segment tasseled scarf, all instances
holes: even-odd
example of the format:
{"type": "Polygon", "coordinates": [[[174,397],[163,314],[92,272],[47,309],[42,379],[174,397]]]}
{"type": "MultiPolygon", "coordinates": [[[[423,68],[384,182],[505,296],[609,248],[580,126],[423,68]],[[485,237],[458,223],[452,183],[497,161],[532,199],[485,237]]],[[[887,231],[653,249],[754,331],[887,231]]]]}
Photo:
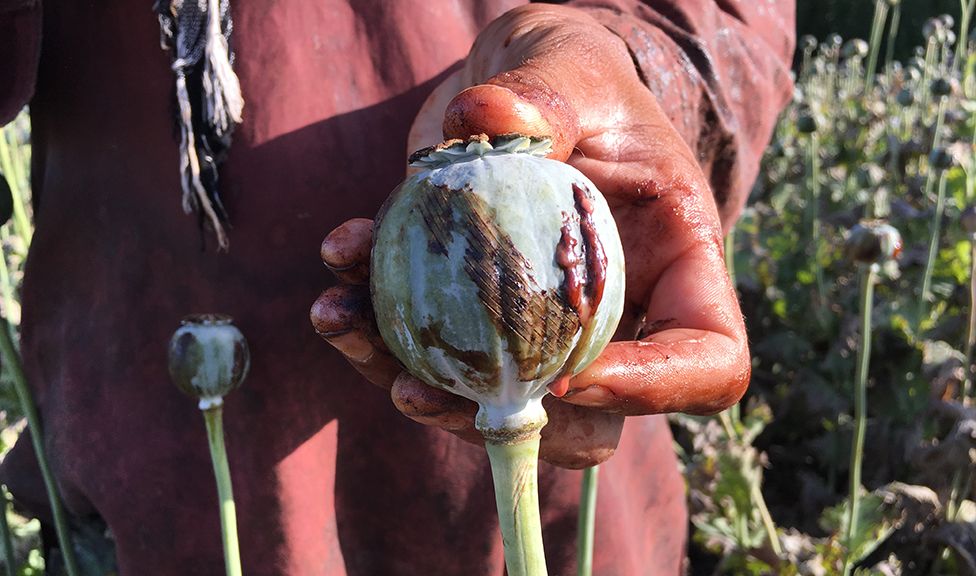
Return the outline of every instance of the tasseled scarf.
{"type": "Polygon", "coordinates": [[[157,0],[154,7],[160,22],[162,48],[172,52],[172,68],[175,74],[181,136],[180,163],[183,208],[186,213],[197,212],[202,227],[208,223],[214,229],[220,250],[228,250],[229,242],[226,231],[227,215],[219,196],[217,167],[229,147],[233,130],[241,121],[243,102],[239,81],[232,67],[233,57],[229,44],[233,26],[228,0],[157,0]]]}

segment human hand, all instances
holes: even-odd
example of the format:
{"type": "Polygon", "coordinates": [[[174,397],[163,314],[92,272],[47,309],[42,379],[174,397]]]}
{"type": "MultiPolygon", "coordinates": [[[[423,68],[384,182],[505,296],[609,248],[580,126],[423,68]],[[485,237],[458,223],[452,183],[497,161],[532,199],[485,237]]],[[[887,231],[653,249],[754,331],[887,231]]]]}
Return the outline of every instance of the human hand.
{"type": "MultiPolygon", "coordinates": [[[[743,321],[724,264],[719,216],[707,182],[692,153],[638,76],[625,44],[583,11],[551,5],[530,5],[505,14],[479,36],[464,66],[434,92],[419,114],[410,136],[410,148],[419,148],[446,138],[516,133],[553,138],[553,157],[568,162],[586,174],[605,195],[617,221],[628,267],[625,310],[615,340],[592,365],[572,379],[563,399],[546,398],[551,423],[543,430],[542,459],[567,467],[583,467],[605,460],[614,450],[624,415],[670,412],[715,413],[739,399],[749,381],[750,363],[743,321]]],[[[384,346],[374,325],[367,287],[370,221],[357,220],[338,227],[323,243],[322,258],[345,283],[322,294],[311,313],[317,330],[371,381],[389,387],[397,408],[416,421],[441,427],[471,441],[478,441],[473,426],[474,403],[427,386],[406,374],[384,346]]]]}

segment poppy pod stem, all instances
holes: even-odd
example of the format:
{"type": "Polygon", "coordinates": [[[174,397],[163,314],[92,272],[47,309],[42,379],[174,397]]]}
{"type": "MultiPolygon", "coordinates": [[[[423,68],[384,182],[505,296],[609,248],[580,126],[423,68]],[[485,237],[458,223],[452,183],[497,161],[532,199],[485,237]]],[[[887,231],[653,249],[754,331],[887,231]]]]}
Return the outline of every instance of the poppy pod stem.
{"type": "Polygon", "coordinates": [[[578,533],[578,576],[591,576],[592,570],[595,523],[599,466],[593,466],[584,470],[583,475],[579,512],[578,533]]]}
{"type": "Polygon", "coordinates": [[[237,529],[236,513],[229,467],[224,439],[222,416],[222,402],[215,402],[208,408],[202,410],[206,426],[210,453],[217,485],[223,546],[226,572],[227,576],[242,576],[242,570],[237,529]]]}
{"type": "Polygon", "coordinates": [[[15,576],[16,572],[15,557],[12,532],[8,522],[7,514],[9,507],[10,497],[5,485],[0,485],[0,494],[2,506],[2,510],[0,510],[0,537],[2,537],[2,543],[4,555],[5,572],[6,576],[15,576]]]}
{"type": "Polygon", "coordinates": [[[857,358],[854,401],[854,431],[851,452],[850,475],[850,490],[846,539],[847,550],[844,563],[844,575],[850,574],[854,540],[858,529],[858,516],[860,503],[863,451],[866,428],[867,381],[870,358],[872,322],[871,313],[873,306],[873,292],[879,266],[876,262],[863,266],[860,274],[861,330],[857,358]]]}
{"type": "Polygon", "coordinates": [[[537,431],[528,437],[515,443],[497,443],[487,440],[485,444],[491,467],[500,527],[502,534],[508,576],[548,576],[543,545],[538,493],[538,457],[541,434],[537,431]]]}
{"type": "Polygon", "coordinates": [[[940,168],[936,170],[939,174],[939,180],[937,197],[930,228],[931,232],[924,271],[920,298],[918,304],[917,337],[921,332],[925,315],[927,311],[927,303],[931,296],[931,283],[940,240],[942,217],[943,219],[947,182],[947,170],[940,168]]]}
{"type": "Polygon", "coordinates": [[[871,34],[870,39],[870,53],[864,77],[865,92],[867,92],[873,84],[884,25],[887,19],[888,8],[889,8],[887,0],[876,0],[871,34]]]}

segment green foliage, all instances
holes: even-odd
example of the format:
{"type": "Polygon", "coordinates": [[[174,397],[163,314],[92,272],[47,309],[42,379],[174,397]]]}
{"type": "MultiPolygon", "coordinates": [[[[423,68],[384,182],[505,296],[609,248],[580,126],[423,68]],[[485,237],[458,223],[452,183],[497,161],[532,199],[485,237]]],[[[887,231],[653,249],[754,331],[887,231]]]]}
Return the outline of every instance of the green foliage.
{"type": "MultiPolygon", "coordinates": [[[[972,238],[959,221],[964,210],[976,200],[976,60],[963,45],[958,66],[946,19],[923,37],[920,18],[903,16],[902,24],[916,23],[902,36],[923,43],[919,58],[898,66],[879,61],[877,75],[868,82],[860,50],[843,51],[841,43],[799,49],[795,98],[778,123],[748,206],[736,228],[732,262],[753,352],[753,377],[743,422],[673,418],[689,485],[694,541],[712,565],[699,561],[692,574],[840,574],[848,556],[856,574],[958,574],[976,570],[976,552],[950,510],[973,506],[972,436],[962,439],[959,431],[976,428],[970,377],[972,238]],[[904,242],[900,260],[882,266],[873,304],[863,489],[853,541],[846,540],[855,363],[860,339],[857,268],[843,256],[847,231],[864,218],[883,218],[901,232],[904,242]],[[941,172],[930,164],[930,150],[945,147],[953,162],[944,177],[944,212],[935,212],[941,172]],[[954,78],[944,105],[928,89],[935,78],[954,78]],[[744,432],[743,425],[761,411],[767,414],[755,434],[744,432]],[[774,527],[762,517],[767,507],[774,527]],[[929,245],[937,248],[928,262],[929,245]]],[[[817,10],[848,9],[866,23],[875,3],[817,3],[817,10]]],[[[958,10],[976,2],[947,3],[955,11],[955,37],[967,39],[958,10]]],[[[909,3],[901,7],[913,15],[922,6],[909,3]]]]}

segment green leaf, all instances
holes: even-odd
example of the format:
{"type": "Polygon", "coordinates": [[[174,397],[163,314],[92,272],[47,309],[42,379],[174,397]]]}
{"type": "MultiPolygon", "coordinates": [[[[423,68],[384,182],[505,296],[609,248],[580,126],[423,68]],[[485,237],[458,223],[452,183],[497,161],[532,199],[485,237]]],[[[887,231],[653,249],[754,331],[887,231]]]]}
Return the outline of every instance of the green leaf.
{"type": "Polygon", "coordinates": [[[857,528],[849,543],[845,541],[847,532],[849,515],[849,499],[845,499],[841,504],[824,510],[820,520],[821,526],[826,530],[836,535],[841,542],[849,547],[852,560],[856,562],[864,558],[880,545],[894,530],[897,519],[897,514],[884,505],[884,500],[880,495],[873,493],[862,494],[857,514],[857,528]]]}

